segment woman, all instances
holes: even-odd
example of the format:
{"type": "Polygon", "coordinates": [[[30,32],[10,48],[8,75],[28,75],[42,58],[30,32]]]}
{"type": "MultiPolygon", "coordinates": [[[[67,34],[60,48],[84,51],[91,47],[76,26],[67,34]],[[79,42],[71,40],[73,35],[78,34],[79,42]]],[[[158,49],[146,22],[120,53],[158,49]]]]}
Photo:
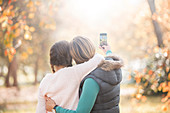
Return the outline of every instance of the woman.
{"type": "MultiPolygon", "coordinates": [[[[57,104],[65,108],[67,108],[75,110],[77,106],[79,98],[77,93],[79,88],[79,85],[81,81],[85,76],[96,68],[100,62],[104,60],[104,57],[98,54],[95,55],[95,51],[94,46],[86,46],[89,48],[85,48],[89,50],[94,54],[91,55],[87,53],[88,57],[90,57],[90,61],[89,59],[85,60],[85,62],[78,65],[72,66],[72,58],[69,51],[69,43],[66,41],[61,41],[56,43],[51,47],[50,52],[50,62],[53,73],[47,74],[43,79],[40,84],[39,89],[38,102],[37,106],[36,113],[46,113],[45,104],[45,96],[51,97],[57,104]]],[[[85,45],[88,44],[92,45],[90,41],[86,39],[85,45]]]]}
{"type": "MultiPolygon", "coordinates": [[[[122,78],[120,67],[124,66],[123,65],[123,61],[118,57],[114,56],[107,56],[106,59],[111,61],[104,61],[99,65],[97,69],[96,69],[85,77],[81,82],[79,90],[80,98],[78,105],[76,110],[63,109],[61,106],[56,105],[56,103],[51,99],[47,97],[46,100],[46,109],[49,110],[54,109],[58,113],[91,113],[119,113],[119,106],[120,82],[122,78]]],[[[74,39],[73,40],[70,45],[70,50],[72,58],[76,61],[77,64],[84,62],[85,58],[87,61],[88,57],[88,56],[84,54],[82,50],[86,47],[86,46],[82,40],[83,37],[78,37],[74,39]]],[[[110,49],[108,46],[104,46],[104,51],[108,51],[105,53],[107,54],[111,53],[110,49]]]]}

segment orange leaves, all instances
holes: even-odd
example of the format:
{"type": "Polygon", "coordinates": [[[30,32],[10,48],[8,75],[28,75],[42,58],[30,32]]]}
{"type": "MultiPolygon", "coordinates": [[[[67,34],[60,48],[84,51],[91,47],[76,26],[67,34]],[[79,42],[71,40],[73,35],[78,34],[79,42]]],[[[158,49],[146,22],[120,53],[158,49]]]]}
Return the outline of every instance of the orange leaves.
{"type": "Polygon", "coordinates": [[[166,87],[166,82],[164,82],[159,85],[162,87],[166,87]]]}
{"type": "Polygon", "coordinates": [[[36,0],[35,5],[39,6],[40,4],[41,6],[41,2],[37,1],[36,0]]]}
{"type": "Polygon", "coordinates": [[[3,15],[8,16],[12,15],[11,14],[11,12],[8,8],[7,10],[4,10],[3,15]]]}
{"type": "Polygon", "coordinates": [[[142,94],[136,94],[136,99],[140,100],[142,96],[142,94]]]}
{"type": "Polygon", "coordinates": [[[170,68],[168,66],[166,69],[166,72],[168,72],[170,68]]]}
{"type": "Polygon", "coordinates": [[[8,1],[8,5],[11,4],[12,1],[10,0],[8,1]]]}
{"type": "Polygon", "coordinates": [[[16,51],[14,47],[11,47],[10,50],[11,55],[17,54],[16,53],[16,51]]]}
{"type": "Polygon", "coordinates": [[[143,94],[138,93],[137,95],[136,93],[136,99],[138,100],[142,100],[140,101],[145,102],[147,99],[147,97],[142,95],[143,94]]]}
{"type": "Polygon", "coordinates": [[[34,33],[35,29],[34,27],[30,27],[29,29],[32,33],[33,31],[34,33]]]}
{"type": "Polygon", "coordinates": [[[19,36],[20,34],[20,30],[22,29],[19,28],[15,30],[14,36],[15,38],[19,36]]]}
{"type": "Polygon", "coordinates": [[[162,110],[163,111],[167,111],[170,106],[170,101],[168,96],[166,96],[160,100],[164,103],[161,108],[162,110]]]}
{"type": "Polygon", "coordinates": [[[161,83],[159,87],[157,88],[162,89],[162,92],[166,92],[170,91],[170,82],[168,82],[168,86],[166,82],[162,82],[164,83],[161,83]]]}
{"type": "Polygon", "coordinates": [[[13,24],[13,21],[12,20],[8,20],[9,25],[10,24],[13,24]]]}
{"type": "Polygon", "coordinates": [[[34,5],[33,1],[29,1],[27,5],[27,7],[33,7],[34,5]]]}
{"type": "Polygon", "coordinates": [[[151,71],[150,69],[148,72],[149,75],[152,75],[153,73],[152,69],[151,71]]]}
{"type": "Polygon", "coordinates": [[[132,80],[130,79],[132,78],[130,74],[128,77],[128,80],[132,80]]]}
{"type": "Polygon", "coordinates": [[[24,28],[25,30],[29,30],[29,26],[27,25],[25,25],[24,28]]]}
{"type": "Polygon", "coordinates": [[[27,40],[32,40],[32,37],[30,32],[28,31],[26,31],[24,35],[24,39],[27,40]]]}
{"type": "Polygon", "coordinates": [[[170,71],[169,56],[169,48],[166,47],[164,48],[155,47],[153,50],[154,52],[152,56],[150,57],[146,63],[146,67],[140,72],[136,71],[134,71],[134,78],[136,81],[137,90],[136,97],[134,97],[138,100],[141,100],[142,102],[146,101],[146,97],[142,96],[144,94],[153,95],[151,94],[156,94],[157,92],[162,93],[165,95],[161,100],[162,103],[163,101],[163,105],[161,109],[164,111],[167,111],[168,107],[170,104],[170,76],[169,69],[170,71]]]}
{"type": "Polygon", "coordinates": [[[16,53],[16,49],[13,47],[10,48],[5,50],[4,53],[6,57],[7,55],[10,62],[11,62],[13,58],[13,57],[16,53]]]}
{"type": "Polygon", "coordinates": [[[170,97],[170,90],[167,95],[168,97],[169,99],[170,97]]]}
{"type": "Polygon", "coordinates": [[[6,16],[1,16],[0,19],[0,23],[4,22],[2,21],[7,21],[8,19],[8,17],[6,16]]]}
{"type": "Polygon", "coordinates": [[[22,11],[21,14],[22,15],[24,16],[26,13],[26,11],[22,11]]]}
{"type": "Polygon", "coordinates": [[[161,83],[159,87],[161,87],[162,91],[162,92],[166,92],[170,91],[170,82],[168,82],[168,85],[166,82],[162,82],[164,83],[161,83]]]}
{"type": "Polygon", "coordinates": [[[29,13],[28,18],[33,19],[34,17],[34,13],[29,13]]]}
{"type": "Polygon", "coordinates": [[[21,55],[21,58],[24,60],[28,58],[28,54],[25,52],[24,51],[21,55]]]}
{"type": "Polygon", "coordinates": [[[135,79],[137,84],[139,84],[141,81],[142,74],[136,71],[135,72],[136,74],[135,79]]]}
{"type": "Polygon", "coordinates": [[[165,97],[161,99],[162,102],[166,102],[168,100],[168,96],[165,97]]]}
{"type": "Polygon", "coordinates": [[[32,54],[33,52],[32,48],[30,46],[27,50],[28,54],[32,54]]]}
{"type": "Polygon", "coordinates": [[[8,55],[8,59],[10,63],[13,59],[13,55],[9,54],[8,55]]]}
{"type": "Polygon", "coordinates": [[[30,12],[36,12],[37,10],[37,8],[36,7],[32,7],[31,9],[30,7],[30,12]]]}
{"type": "Polygon", "coordinates": [[[141,82],[141,78],[139,77],[135,77],[136,83],[139,84],[141,82]]]}
{"type": "Polygon", "coordinates": [[[3,3],[3,0],[0,0],[0,5],[4,4],[3,3]]]}
{"type": "Polygon", "coordinates": [[[29,56],[29,55],[33,54],[33,50],[32,47],[28,47],[23,53],[22,51],[21,58],[22,60],[26,60],[29,56]]]}
{"type": "Polygon", "coordinates": [[[39,26],[42,27],[43,27],[45,23],[42,21],[40,21],[39,26]]]}
{"type": "Polygon", "coordinates": [[[161,91],[162,89],[162,87],[160,85],[158,88],[158,91],[161,91]]]}
{"type": "Polygon", "coordinates": [[[32,32],[36,31],[35,30],[35,28],[34,27],[30,27],[27,25],[25,25],[24,28],[27,32],[28,30],[32,32]]]}
{"type": "Polygon", "coordinates": [[[13,9],[13,5],[10,5],[9,8],[9,10],[13,9]]]}
{"type": "Polygon", "coordinates": [[[170,89],[170,87],[166,86],[164,87],[163,88],[163,92],[168,92],[170,89]]]}
{"type": "Polygon", "coordinates": [[[19,27],[19,23],[16,23],[14,26],[15,29],[19,27]]]}
{"type": "Polygon", "coordinates": [[[159,47],[157,45],[154,49],[154,53],[158,53],[159,51],[159,47]]]}
{"type": "Polygon", "coordinates": [[[141,99],[142,102],[146,102],[147,98],[146,96],[142,96],[141,99]]]}
{"type": "Polygon", "coordinates": [[[35,31],[35,28],[34,27],[30,27],[27,25],[25,25],[24,28],[26,30],[24,35],[24,39],[28,40],[32,40],[32,37],[30,31],[33,32],[35,31]]]}
{"type": "Polygon", "coordinates": [[[167,111],[167,106],[163,105],[161,109],[163,110],[161,111],[167,111]]]}
{"type": "Polygon", "coordinates": [[[7,48],[4,52],[5,56],[9,55],[8,54],[8,52],[7,48]]]}
{"type": "Polygon", "coordinates": [[[52,24],[46,24],[45,27],[47,29],[55,30],[56,28],[56,26],[52,24]]]}

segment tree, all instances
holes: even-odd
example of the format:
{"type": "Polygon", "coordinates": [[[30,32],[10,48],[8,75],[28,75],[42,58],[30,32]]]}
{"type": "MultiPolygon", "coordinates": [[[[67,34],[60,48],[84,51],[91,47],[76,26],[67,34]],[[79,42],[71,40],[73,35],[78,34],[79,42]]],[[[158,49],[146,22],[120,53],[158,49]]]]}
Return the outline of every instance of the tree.
{"type": "MultiPolygon", "coordinates": [[[[170,32],[169,34],[170,28],[170,23],[169,25],[170,19],[170,14],[168,13],[170,10],[169,5],[170,7],[170,2],[169,0],[159,1],[156,2],[156,6],[154,0],[148,0],[148,1],[150,8],[152,17],[151,19],[152,21],[148,21],[150,20],[150,18],[146,18],[146,14],[145,17],[145,23],[148,22],[147,25],[149,25],[149,26],[142,28],[146,29],[144,33],[139,35],[147,38],[152,39],[151,41],[155,41],[153,40],[154,38],[155,36],[149,34],[152,34],[152,27],[150,26],[150,22],[155,26],[153,28],[157,37],[157,42],[158,42],[155,46],[154,43],[148,46],[152,48],[145,48],[146,53],[144,54],[148,56],[150,56],[145,58],[146,62],[146,64],[145,68],[139,71],[134,71],[132,75],[132,78],[134,78],[136,82],[137,88],[136,98],[139,100],[142,100],[143,96],[144,95],[163,94],[165,94],[164,95],[161,101],[163,103],[162,106],[162,110],[166,112],[169,107],[170,103],[170,76],[170,61],[169,63],[170,55],[170,44],[169,46],[170,40],[170,32]],[[146,35],[143,34],[146,32],[146,35]],[[157,8],[157,13],[156,11],[157,8]],[[161,31],[159,30],[162,29],[161,31]]],[[[140,31],[143,31],[141,28],[140,31]]],[[[145,25],[140,25],[142,26],[146,25],[144,24],[145,25]]]]}
{"type": "MultiPolygon", "coordinates": [[[[163,35],[160,27],[158,22],[153,18],[152,18],[152,22],[154,27],[155,34],[157,38],[158,44],[159,47],[163,47],[164,46],[162,37],[163,35]]],[[[157,12],[156,13],[155,0],[147,0],[151,11],[152,17],[154,16],[157,12]]]]}
{"type": "MultiPolygon", "coordinates": [[[[35,83],[37,83],[37,76],[39,67],[41,67],[39,64],[42,58],[41,55],[44,52],[48,52],[46,51],[48,50],[43,48],[48,48],[45,43],[48,43],[50,38],[49,37],[50,32],[55,29],[56,25],[55,22],[51,22],[52,18],[48,13],[49,12],[41,14],[41,12],[44,12],[51,7],[51,6],[46,4],[50,3],[51,4],[50,2],[41,2],[38,0],[33,1],[31,0],[25,0],[27,1],[19,0],[1,0],[0,3],[0,11],[1,15],[0,20],[0,29],[1,35],[0,33],[1,40],[0,40],[2,45],[1,46],[2,49],[1,54],[1,58],[7,60],[6,64],[8,67],[8,73],[6,77],[5,83],[7,87],[11,85],[9,80],[11,76],[12,78],[13,76],[13,86],[18,86],[17,77],[17,71],[20,67],[19,64],[30,65],[34,64],[35,70],[34,68],[35,78],[35,83]],[[34,56],[32,59],[28,57],[30,56],[34,56]],[[45,18],[50,20],[47,21],[43,21],[46,19],[45,18]],[[36,17],[35,16],[35,15],[40,15],[36,17]],[[32,49],[35,47],[37,49],[32,49]],[[28,64],[28,61],[32,61],[30,62],[28,64]],[[44,9],[44,7],[47,8],[47,9],[44,9]],[[8,60],[5,58],[8,57],[8,60]],[[48,39],[47,37],[48,34],[48,39]],[[35,52],[33,51],[36,50],[35,52]],[[41,50],[46,50],[44,51],[41,50]]],[[[43,55],[45,56],[49,55],[45,53],[47,55],[43,55]]],[[[54,10],[50,10],[51,12],[54,10]]],[[[2,72],[1,70],[1,74],[2,76],[2,72]]]]}

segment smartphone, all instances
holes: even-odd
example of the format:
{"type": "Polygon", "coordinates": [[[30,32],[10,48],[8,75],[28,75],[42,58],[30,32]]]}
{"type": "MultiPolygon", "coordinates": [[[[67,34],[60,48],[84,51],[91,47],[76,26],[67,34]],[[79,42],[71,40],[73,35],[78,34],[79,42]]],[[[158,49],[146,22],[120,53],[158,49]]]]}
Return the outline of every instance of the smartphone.
{"type": "Polygon", "coordinates": [[[107,45],[107,33],[100,33],[100,46],[107,45]]]}

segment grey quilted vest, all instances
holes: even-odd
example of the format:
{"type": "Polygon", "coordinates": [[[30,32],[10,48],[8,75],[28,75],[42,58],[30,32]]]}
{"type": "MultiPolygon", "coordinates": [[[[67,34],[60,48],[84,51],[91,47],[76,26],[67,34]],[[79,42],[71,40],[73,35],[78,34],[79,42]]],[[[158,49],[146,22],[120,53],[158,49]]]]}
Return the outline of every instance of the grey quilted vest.
{"type": "MultiPolygon", "coordinates": [[[[82,89],[84,82],[87,78],[91,78],[95,80],[98,84],[100,88],[100,90],[97,97],[96,101],[91,111],[91,113],[119,113],[119,109],[120,91],[120,83],[122,79],[122,75],[120,67],[122,66],[122,61],[119,59],[111,58],[113,59],[114,59],[114,62],[105,61],[101,63],[99,67],[93,71],[82,80],[80,85],[79,92],[79,96],[81,95],[82,89]]],[[[110,59],[110,58],[106,58],[107,60],[110,59]]]]}

